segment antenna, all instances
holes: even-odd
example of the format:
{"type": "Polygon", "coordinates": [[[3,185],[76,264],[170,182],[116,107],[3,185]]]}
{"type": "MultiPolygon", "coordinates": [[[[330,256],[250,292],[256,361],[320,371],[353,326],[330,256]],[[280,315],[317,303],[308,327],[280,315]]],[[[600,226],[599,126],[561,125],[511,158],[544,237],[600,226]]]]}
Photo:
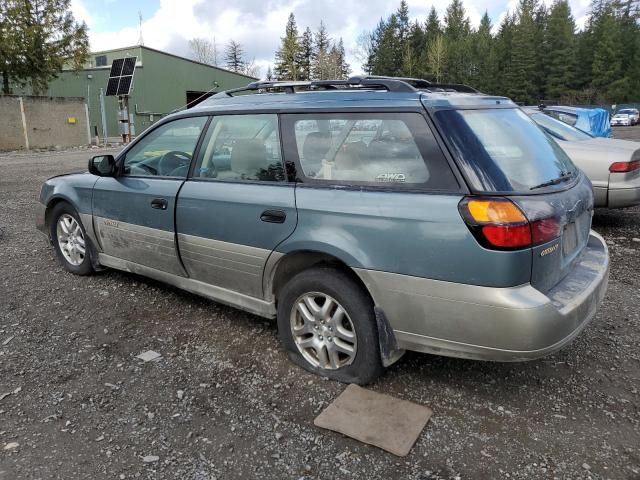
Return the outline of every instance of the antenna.
{"type": "Polygon", "coordinates": [[[138,13],[139,21],[139,32],[138,45],[143,46],[144,46],[143,32],[142,25],[143,21],[143,17],[141,12],[139,9],[138,13]]]}

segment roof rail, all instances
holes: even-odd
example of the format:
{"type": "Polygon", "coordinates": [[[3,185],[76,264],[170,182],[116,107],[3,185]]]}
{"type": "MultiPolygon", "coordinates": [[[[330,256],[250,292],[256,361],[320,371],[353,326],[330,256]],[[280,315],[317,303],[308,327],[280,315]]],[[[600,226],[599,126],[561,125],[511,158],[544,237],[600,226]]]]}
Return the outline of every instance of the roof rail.
{"type": "Polygon", "coordinates": [[[281,90],[285,93],[292,94],[299,90],[315,90],[320,89],[329,90],[358,88],[385,89],[390,92],[417,92],[416,88],[401,80],[391,77],[377,77],[355,76],[345,80],[326,80],[304,81],[259,81],[250,83],[246,86],[224,91],[213,96],[212,98],[231,97],[235,93],[265,90],[281,90]]]}
{"type": "Polygon", "coordinates": [[[451,92],[472,93],[481,93],[476,89],[467,85],[454,83],[431,83],[427,90],[434,91],[447,91],[451,92]]]}
{"type": "Polygon", "coordinates": [[[430,92],[437,91],[472,93],[481,93],[467,85],[452,83],[434,83],[424,79],[403,77],[375,76],[353,76],[346,80],[285,81],[258,81],[250,83],[246,86],[224,91],[217,94],[211,98],[230,97],[239,92],[264,91],[282,91],[288,94],[293,94],[301,90],[330,90],[359,88],[366,89],[384,89],[390,92],[399,93],[411,93],[419,91],[426,91],[430,92]]]}

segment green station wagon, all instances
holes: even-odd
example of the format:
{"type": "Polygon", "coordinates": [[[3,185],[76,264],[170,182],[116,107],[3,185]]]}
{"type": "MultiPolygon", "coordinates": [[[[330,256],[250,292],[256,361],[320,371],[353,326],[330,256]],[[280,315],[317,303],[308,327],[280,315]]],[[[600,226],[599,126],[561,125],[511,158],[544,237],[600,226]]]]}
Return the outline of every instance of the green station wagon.
{"type": "Polygon", "coordinates": [[[115,157],[104,155],[89,160],[89,173],[64,175],[47,180],[41,191],[37,225],[50,239],[64,268],[82,276],[107,267],[141,274],[264,317],[277,319],[279,334],[291,360],[308,370],[344,382],[369,383],[407,350],[480,360],[519,361],[542,357],[572,341],[592,319],[606,291],[609,264],[607,247],[601,237],[590,230],[593,207],[592,185],[553,141],[508,98],[480,94],[466,86],[434,84],[421,80],[380,77],[357,77],[344,81],[258,82],[216,95],[196,107],[163,118],[115,157]]]}

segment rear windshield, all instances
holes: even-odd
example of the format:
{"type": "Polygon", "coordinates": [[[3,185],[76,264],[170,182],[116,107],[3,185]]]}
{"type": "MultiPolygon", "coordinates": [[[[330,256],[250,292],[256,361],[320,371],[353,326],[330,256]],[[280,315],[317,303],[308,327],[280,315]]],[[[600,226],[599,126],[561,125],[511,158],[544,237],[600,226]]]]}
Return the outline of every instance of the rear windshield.
{"type": "Polygon", "coordinates": [[[475,191],[490,192],[526,192],[540,188],[558,188],[558,186],[539,187],[543,184],[565,176],[575,175],[576,169],[562,149],[525,114],[520,109],[481,109],[479,110],[443,110],[436,112],[435,117],[453,153],[475,191]]]}
{"type": "Polygon", "coordinates": [[[531,118],[548,133],[554,137],[566,141],[579,141],[591,139],[592,136],[574,127],[553,118],[543,113],[531,113],[531,118]]]}

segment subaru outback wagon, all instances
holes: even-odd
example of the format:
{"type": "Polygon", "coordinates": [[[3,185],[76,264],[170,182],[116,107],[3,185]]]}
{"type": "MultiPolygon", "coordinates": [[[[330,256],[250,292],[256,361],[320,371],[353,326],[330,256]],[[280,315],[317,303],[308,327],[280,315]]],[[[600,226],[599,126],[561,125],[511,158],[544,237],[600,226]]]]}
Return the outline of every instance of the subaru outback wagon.
{"type": "Polygon", "coordinates": [[[439,85],[419,80],[359,76],[350,80],[288,83],[260,82],[216,95],[199,106],[167,117],[146,131],[115,158],[107,154],[89,160],[89,173],[58,176],[46,181],[41,191],[37,225],[51,240],[61,264],[72,273],[85,275],[105,267],[141,274],[264,317],[276,318],[282,342],[294,362],[312,372],[344,382],[370,382],[407,350],[480,360],[519,361],[545,356],[573,340],[592,319],[607,289],[609,259],[604,239],[590,230],[593,206],[591,184],[554,142],[508,98],[484,95],[460,85],[439,85]]]}

